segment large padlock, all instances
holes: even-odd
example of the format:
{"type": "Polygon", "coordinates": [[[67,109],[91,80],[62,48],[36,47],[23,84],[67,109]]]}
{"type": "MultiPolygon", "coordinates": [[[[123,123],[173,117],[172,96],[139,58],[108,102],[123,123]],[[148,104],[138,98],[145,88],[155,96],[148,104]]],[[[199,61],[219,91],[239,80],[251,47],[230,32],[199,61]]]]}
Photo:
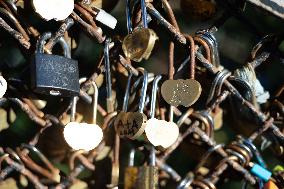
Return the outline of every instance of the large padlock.
{"type": "Polygon", "coordinates": [[[44,44],[47,39],[51,38],[52,34],[49,32],[42,34],[37,43],[35,54],[32,61],[31,66],[31,86],[34,92],[48,95],[68,97],[77,96],[80,90],[79,79],[79,75],[78,64],[77,60],[71,59],[71,52],[70,48],[62,36],[58,41],[62,47],[64,52],[64,56],[55,55],[51,54],[44,54],[44,44]]]}

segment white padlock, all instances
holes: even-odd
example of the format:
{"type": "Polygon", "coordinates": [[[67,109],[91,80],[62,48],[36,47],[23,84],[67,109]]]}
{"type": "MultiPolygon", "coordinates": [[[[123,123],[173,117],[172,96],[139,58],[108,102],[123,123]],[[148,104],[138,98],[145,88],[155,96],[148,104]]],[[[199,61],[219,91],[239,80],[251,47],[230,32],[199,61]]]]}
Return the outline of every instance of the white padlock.
{"type": "Polygon", "coordinates": [[[96,124],[97,106],[98,94],[98,90],[96,85],[93,81],[94,90],[93,107],[93,119],[91,124],[85,123],[81,123],[75,122],[74,117],[75,117],[76,97],[74,97],[73,102],[72,108],[73,110],[71,113],[71,122],[68,123],[65,127],[63,133],[65,140],[69,146],[75,150],[82,150],[89,151],[97,147],[102,140],[103,138],[103,132],[101,128],[96,124]]]}
{"type": "Polygon", "coordinates": [[[156,76],[153,82],[152,94],[151,101],[150,116],[151,118],[146,122],[145,133],[148,140],[153,146],[160,146],[164,148],[167,148],[174,144],[178,138],[179,134],[179,129],[175,122],[168,122],[164,120],[161,120],[154,118],[155,113],[155,109],[157,92],[157,87],[158,83],[161,79],[161,75],[157,75],[159,76],[156,76]]]}
{"type": "Polygon", "coordinates": [[[7,82],[3,76],[0,76],[0,98],[2,98],[5,94],[7,90],[7,82]]]}
{"type": "Polygon", "coordinates": [[[48,21],[53,19],[57,21],[63,20],[67,18],[72,12],[74,8],[74,0],[33,0],[33,6],[36,12],[44,19],[48,21]]]}

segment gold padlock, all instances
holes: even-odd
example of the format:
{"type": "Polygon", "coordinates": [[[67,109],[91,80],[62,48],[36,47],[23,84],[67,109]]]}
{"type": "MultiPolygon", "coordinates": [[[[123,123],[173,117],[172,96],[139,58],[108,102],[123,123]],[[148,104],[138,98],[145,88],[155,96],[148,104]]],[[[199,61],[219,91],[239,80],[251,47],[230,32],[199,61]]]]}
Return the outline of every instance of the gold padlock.
{"type": "Polygon", "coordinates": [[[138,62],[142,61],[143,58],[147,60],[151,54],[155,44],[155,42],[158,38],[156,34],[152,29],[146,28],[137,28],[131,33],[126,36],[123,41],[122,48],[126,57],[134,61],[138,62]]]}
{"type": "Polygon", "coordinates": [[[138,167],[136,166],[134,166],[134,164],[135,150],[133,149],[131,149],[129,156],[129,160],[128,165],[125,169],[124,182],[124,189],[135,189],[137,185],[138,169],[138,167]]]}
{"type": "Polygon", "coordinates": [[[139,167],[138,173],[137,188],[140,189],[157,189],[159,188],[158,181],[159,176],[158,173],[158,168],[156,165],[156,159],[155,150],[153,146],[152,146],[150,154],[150,160],[149,165],[139,167]]]}
{"type": "Polygon", "coordinates": [[[148,28],[147,17],[147,13],[146,9],[145,0],[141,0],[141,15],[142,27],[138,26],[133,30],[131,20],[131,16],[130,5],[129,0],[126,6],[127,20],[127,24],[128,34],[124,39],[122,44],[122,48],[126,57],[134,61],[138,62],[142,61],[143,58],[147,60],[149,57],[154,47],[155,43],[155,42],[158,38],[156,34],[153,30],[148,28]]]}

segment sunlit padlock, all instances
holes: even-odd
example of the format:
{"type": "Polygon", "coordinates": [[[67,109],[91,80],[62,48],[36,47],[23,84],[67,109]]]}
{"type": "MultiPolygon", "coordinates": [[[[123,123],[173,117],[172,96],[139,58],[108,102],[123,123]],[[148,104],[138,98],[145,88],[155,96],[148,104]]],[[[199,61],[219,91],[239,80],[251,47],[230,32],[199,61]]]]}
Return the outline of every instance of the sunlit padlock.
{"type": "Polygon", "coordinates": [[[137,185],[138,171],[138,166],[135,166],[134,164],[135,154],[136,150],[135,149],[131,149],[129,154],[129,158],[127,167],[125,168],[124,179],[124,189],[135,189],[137,185]]]}
{"type": "Polygon", "coordinates": [[[87,151],[91,150],[97,147],[102,140],[103,138],[103,132],[101,128],[96,124],[97,106],[98,95],[98,91],[97,87],[95,83],[93,83],[93,86],[95,90],[94,92],[93,105],[93,109],[92,107],[93,114],[92,123],[88,124],[89,123],[80,123],[74,122],[75,118],[76,97],[74,97],[72,107],[71,118],[71,122],[70,122],[65,126],[63,134],[65,139],[69,146],[73,148],[75,150],[79,150],[81,149],[87,151]]]}
{"type": "MultiPolygon", "coordinates": [[[[162,96],[167,103],[173,106],[177,106],[181,105],[187,107],[188,107],[194,104],[199,98],[201,94],[202,89],[201,85],[195,78],[195,71],[196,67],[195,62],[195,57],[191,57],[190,70],[190,78],[188,79],[169,79],[164,82],[161,87],[161,92],[162,96]]],[[[193,46],[193,42],[194,44],[192,37],[188,37],[188,38],[193,46]]],[[[195,54],[194,49],[191,48],[191,53],[195,54]]]]}
{"type": "MultiPolygon", "coordinates": [[[[146,95],[148,82],[148,72],[142,68],[138,68],[137,70],[143,74],[143,77],[140,77],[140,79],[143,79],[142,87],[139,102],[138,112],[125,112],[123,111],[119,113],[114,123],[114,126],[116,131],[121,138],[126,137],[130,139],[136,139],[141,136],[144,132],[146,124],[147,118],[147,117],[143,112],[145,104],[146,95]]],[[[129,91],[126,91],[125,96],[127,98],[129,98],[129,91]]],[[[138,85],[141,80],[138,79],[138,85]]],[[[126,103],[125,106],[127,106],[126,103]]]]}
{"type": "Polygon", "coordinates": [[[31,64],[31,85],[34,91],[38,93],[49,95],[69,97],[75,96],[79,95],[80,88],[79,83],[79,73],[78,64],[77,60],[71,59],[71,55],[70,48],[62,36],[58,41],[62,47],[64,51],[64,56],[55,55],[49,54],[45,54],[43,49],[45,41],[52,36],[50,32],[43,34],[40,38],[37,43],[36,50],[34,57],[31,64]]]}
{"type": "Polygon", "coordinates": [[[143,60],[141,59],[145,59],[147,60],[151,54],[155,44],[155,42],[158,38],[156,34],[153,30],[148,28],[147,19],[147,14],[146,9],[145,0],[141,0],[141,14],[143,24],[143,28],[138,28],[132,29],[131,18],[129,3],[129,1],[126,2],[128,2],[126,6],[127,18],[128,35],[124,38],[122,46],[122,48],[126,57],[134,61],[139,62],[143,60]]]}
{"type": "Polygon", "coordinates": [[[156,159],[155,148],[152,146],[150,150],[149,161],[147,165],[141,166],[139,168],[138,173],[137,188],[140,189],[158,189],[159,185],[159,177],[158,168],[156,164],[156,159]]]}
{"type": "Polygon", "coordinates": [[[7,90],[7,82],[4,77],[0,75],[0,98],[2,98],[5,94],[7,90]]]}
{"type": "Polygon", "coordinates": [[[175,143],[179,135],[179,129],[177,125],[173,122],[168,122],[164,120],[161,120],[154,118],[155,112],[156,101],[158,90],[158,84],[161,79],[161,75],[157,75],[159,76],[156,76],[153,82],[152,93],[151,101],[150,114],[150,119],[146,122],[145,133],[147,138],[152,145],[157,146],[162,146],[160,147],[167,148],[171,146],[171,145],[175,143]]]}
{"type": "Polygon", "coordinates": [[[33,6],[35,10],[43,19],[47,20],[47,21],[52,19],[59,20],[63,20],[67,18],[72,12],[74,8],[74,0],[59,0],[61,1],[55,0],[47,0],[49,1],[43,0],[33,0],[33,6]]]}

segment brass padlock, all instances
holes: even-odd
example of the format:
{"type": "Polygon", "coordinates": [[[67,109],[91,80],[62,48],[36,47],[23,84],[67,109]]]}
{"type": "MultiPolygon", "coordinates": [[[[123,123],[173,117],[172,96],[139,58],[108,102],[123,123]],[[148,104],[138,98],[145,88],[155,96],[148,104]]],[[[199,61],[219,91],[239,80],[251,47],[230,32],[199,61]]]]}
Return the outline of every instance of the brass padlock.
{"type": "Polygon", "coordinates": [[[190,60],[190,78],[188,79],[180,79],[176,80],[172,79],[167,80],[162,84],[161,88],[161,92],[162,96],[167,103],[173,106],[177,106],[181,105],[187,107],[188,107],[194,104],[199,98],[201,94],[202,88],[200,83],[196,80],[195,79],[195,70],[196,66],[195,61],[195,46],[194,41],[192,37],[186,34],[186,38],[189,40],[190,44],[191,55],[190,60]]]}
{"type": "MultiPolygon", "coordinates": [[[[142,89],[139,103],[138,112],[125,112],[123,111],[118,114],[116,120],[115,118],[114,127],[117,133],[121,138],[126,137],[130,139],[134,140],[141,136],[144,132],[146,124],[147,118],[147,116],[143,113],[145,102],[147,89],[148,81],[148,75],[147,71],[141,68],[136,69],[141,72],[142,72],[143,76],[143,78],[142,89]]],[[[128,98],[129,96],[129,91],[124,95],[128,98]]]]}
{"type": "Polygon", "coordinates": [[[151,149],[149,161],[149,165],[139,167],[138,173],[137,188],[140,189],[157,189],[159,188],[158,183],[159,183],[158,180],[159,177],[158,172],[158,168],[156,165],[156,160],[155,149],[152,145],[151,149]]]}
{"type": "Polygon", "coordinates": [[[124,189],[132,189],[136,188],[137,183],[138,171],[138,167],[136,166],[134,166],[135,150],[136,149],[131,149],[129,156],[128,166],[125,168],[124,181],[124,189]]]}
{"type": "Polygon", "coordinates": [[[133,30],[131,24],[131,17],[130,13],[129,2],[126,6],[127,16],[127,21],[128,33],[129,33],[124,39],[122,44],[122,48],[124,53],[126,57],[134,61],[138,62],[142,61],[143,58],[147,60],[151,54],[155,44],[155,42],[158,38],[154,30],[148,28],[147,23],[147,14],[146,9],[145,0],[141,0],[141,10],[143,26],[142,28],[138,27],[133,30]]]}

